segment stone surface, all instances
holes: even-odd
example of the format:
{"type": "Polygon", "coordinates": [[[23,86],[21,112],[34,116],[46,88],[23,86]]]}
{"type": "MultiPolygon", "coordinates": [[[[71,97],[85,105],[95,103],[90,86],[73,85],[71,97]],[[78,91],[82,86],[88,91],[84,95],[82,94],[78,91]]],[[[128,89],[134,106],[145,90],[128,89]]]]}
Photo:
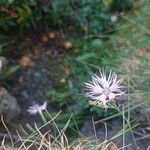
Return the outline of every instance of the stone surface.
{"type": "Polygon", "coordinates": [[[9,93],[5,88],[1,87],[0,90],[0,115],[4,115],[3,116],[6,121],[9,121],[16,118],[21,112],[21,110],[17,102],[16,98],[9,93]]]}
{"type": "Polygon", "coordinates": [[[1,56],[0,57],[0,72],[4,70],[8,63],[8,61],[5,57],[1,56]]]}

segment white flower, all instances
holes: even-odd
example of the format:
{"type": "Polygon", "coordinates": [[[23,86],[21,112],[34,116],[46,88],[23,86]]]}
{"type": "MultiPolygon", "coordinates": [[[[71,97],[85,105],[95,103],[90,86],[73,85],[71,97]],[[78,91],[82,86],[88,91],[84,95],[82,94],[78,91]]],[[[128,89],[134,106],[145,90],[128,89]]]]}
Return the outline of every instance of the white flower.
{"type": "Polygon", "coordinates": [[[114,15],[111,15],[111,22],[115,23],[118,19],[118,16],[116,14],[112,14],[114,15]]]}
{"type": "Polygon", "coordinates": [[[28,113],[32,115],[37,115],[35,114],[40,113],[47,108],[47,102],[46,101],[41,105],[37,104],[33,104],[35,105],[29,107],[27,110],[28,113]]]}
{"type": "Polygon", "coordinates": [[[123,86],[121,86],[122,80],[123,79],[119,79],[116,74],[111,71],[110,72],[108,77],[106,77],[106,72],[103,70],[99,70],[100,72],[100,76],[97,76],[95,73],[92,77],[92,81],[88,82],[90,83],[85,83],[85,86],[86,96],[92,99],[95,104],[97,104],[102,103],[105,108],[109,102],[114,100],[116,96],[119,96],[125,93],[122,90],[123,86]]]}

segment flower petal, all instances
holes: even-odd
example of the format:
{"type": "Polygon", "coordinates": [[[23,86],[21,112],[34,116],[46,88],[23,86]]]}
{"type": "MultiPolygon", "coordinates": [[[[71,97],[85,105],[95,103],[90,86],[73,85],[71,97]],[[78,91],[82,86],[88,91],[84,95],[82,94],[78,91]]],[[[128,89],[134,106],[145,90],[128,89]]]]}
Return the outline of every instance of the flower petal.
{"type": "Polygon", "coordinates": [[[109,100],[114,100],[114,99],[116,96],[116,94],[112,93],[110,93],[108,97],[109,97],[109,100]]]}

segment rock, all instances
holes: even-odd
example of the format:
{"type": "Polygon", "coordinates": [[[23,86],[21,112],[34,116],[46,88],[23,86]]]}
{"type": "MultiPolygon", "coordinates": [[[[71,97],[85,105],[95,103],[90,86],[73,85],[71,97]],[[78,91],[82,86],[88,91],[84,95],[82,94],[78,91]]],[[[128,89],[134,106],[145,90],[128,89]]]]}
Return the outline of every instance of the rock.
{"type": "Polygon", "coordinates": [[[43,72],[41,73],[46,73],[46,69],[43,68],[41,71],[43,72]]]}
{"type": "Polygon", "coordinates": [[[4,70],[8,63],[8,61],[5,57],[1,56],[0,57],[0,72],[4,70]]]}
{"type": "Polygon", "coordinates": [[[17,102],[15,97],[10,94],[5,88],[1,87],[0,88],[0,115],[3,115],[4,119],[4,120],[9,121],[16,118],[21,112],[21,110],[17,102]]]}
{"type": "Polygon", "coordinates": [[[40,78],[41,78],[41,73],[39,72],[35,72],[34,75],[35,77],[40,78]]]}
{"type": "Polygon", "coordinates": [[[23,97],[25,98],[29,98],[28,92],[27,91],[23,91],[22,94],[23,97]]]}
{"type": "Polygon", "coordinates": [[[64,48],[68,50],[72,48],[72,43],[69,41],[65,41],[64,44],[64,48]]]}
{"type": "Polygon", "coordinates": [[[23,55],[19,61],[20,66],[25,67],[23,68],[32,67],[34,66],[34,62],[32,61],[31,57],[24,55],[24,57],[23,55]]]}

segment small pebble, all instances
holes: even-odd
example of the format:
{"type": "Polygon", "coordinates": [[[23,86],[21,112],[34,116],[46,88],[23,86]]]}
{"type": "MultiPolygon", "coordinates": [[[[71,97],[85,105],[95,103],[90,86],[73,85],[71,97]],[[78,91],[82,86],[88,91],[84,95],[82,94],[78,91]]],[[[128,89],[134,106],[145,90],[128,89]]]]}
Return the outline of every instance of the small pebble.
{"type": "Polygon", "coordinates": [[[23,91],[22,94],[22,96],[26,97],[24,98],[29,98],[29,96],[27,92],[28,91],[23,91]]]}
{"type": "Polygon", "coordinates": [[[46,69],[42,69],[42,72],[45,73],[46,73],[46,69]]]}
{"type": "Polygon", "coordinates": [[[40,78],[41,77],[41,73],[40,72],[36,72],[35,71],[34,76],[40,78]]]}

